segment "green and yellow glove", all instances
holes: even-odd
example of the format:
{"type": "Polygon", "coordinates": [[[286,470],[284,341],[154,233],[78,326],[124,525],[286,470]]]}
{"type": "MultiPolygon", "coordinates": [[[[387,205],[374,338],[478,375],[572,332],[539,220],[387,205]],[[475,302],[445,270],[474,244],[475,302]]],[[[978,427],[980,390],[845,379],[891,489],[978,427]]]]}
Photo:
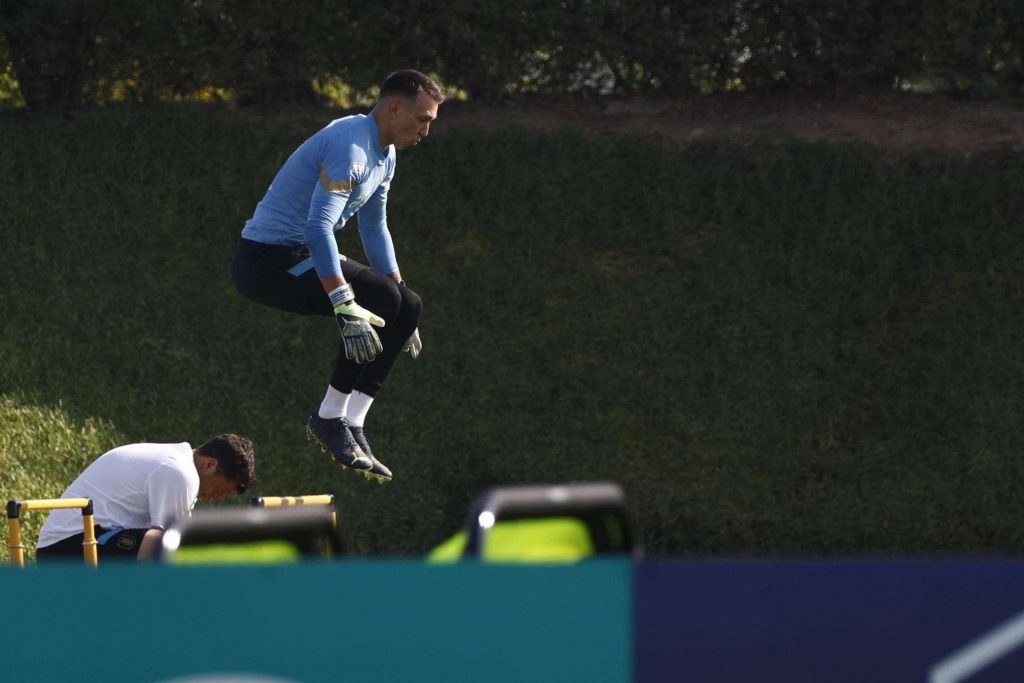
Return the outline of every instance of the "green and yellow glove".
{"type": "Polygon", "coordinates": [[[382,328],[385,324],[384,320],[356,303],[351,285],[347,283],[329,293],[345,347],[345,353],[347,358],[361,364],[373,361],[383,348],[378,336],[371,324],[382,328]]]}

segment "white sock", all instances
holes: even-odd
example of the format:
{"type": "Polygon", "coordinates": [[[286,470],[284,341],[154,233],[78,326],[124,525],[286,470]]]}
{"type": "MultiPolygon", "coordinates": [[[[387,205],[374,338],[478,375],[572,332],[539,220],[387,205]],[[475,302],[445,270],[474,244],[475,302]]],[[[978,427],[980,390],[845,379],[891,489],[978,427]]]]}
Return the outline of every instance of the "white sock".
{"type": "Polygon", "coordinates": [[[366,416],[375,398],[358,391],[354,391],[348,404],[346,414],[349,424],[356,427],[364,427],[366,416]]]}
{"type": "Polygon", "coordinates": [[[333,419],[342,417],[346,411],[346,407],[349,402],[350,394],[340,392],[332,386],[328,385],[326,394],[320,406],[318,413],[319,417],[326,419],[333,419]]]}

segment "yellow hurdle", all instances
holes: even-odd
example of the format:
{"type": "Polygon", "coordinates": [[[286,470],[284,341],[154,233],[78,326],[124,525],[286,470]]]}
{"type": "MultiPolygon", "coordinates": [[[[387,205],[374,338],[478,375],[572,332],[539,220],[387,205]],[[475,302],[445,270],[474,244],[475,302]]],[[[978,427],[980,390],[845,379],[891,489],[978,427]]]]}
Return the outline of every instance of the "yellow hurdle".
{"type": "Polygon", "coordinates": [[[337,529],[337,511],[333,508],[335,497],[333,494],[313,494],[315,495],[291,496],[273,496],[253,497],[251,503],[253,507],[278,507],[304,505],[323,505],[332,507],[331,516],[333,528],[337,529]]]}
{"type": "Polygon", "coordinates": [[[9,500],[6,507],[9,529],[9,550],[12,563],[19,567],[25,567],[23,546],[20,527],[20,515],[21,511],[64,509],[82,509],[84,537],[83,542],[83,556],[85,563],[93,567],[98,566],[98,553],[94,527],[93,506],[92,500],[88,498],[68,498],[59,499],[9,500]]]}

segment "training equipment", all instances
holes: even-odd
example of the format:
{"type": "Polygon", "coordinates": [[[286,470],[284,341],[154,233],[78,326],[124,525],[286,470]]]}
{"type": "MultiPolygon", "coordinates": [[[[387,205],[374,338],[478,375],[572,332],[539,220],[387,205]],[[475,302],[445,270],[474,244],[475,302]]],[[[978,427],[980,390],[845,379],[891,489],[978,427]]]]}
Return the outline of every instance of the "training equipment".
{"type": "Polygon", "coordinates": [[[402,351],[410,353],[410,355],[413,359],[417,359],[422,349],[422,343],[417,327],[403,346],[402,351]]]}
{"type": "Polygon", "coordinates": [[[352,436],[362,451],[369,457],[373,464],[372,468],[363,473],[369,478],[376,478],[381,485],[386,481],[392,480],[393,476],[391,470],[377,459],[373,454],[366,438],[362,427],[349,426],[349,429],[352,436]]]}
{"type": "Polygon", "coordinates": [[[20,526],[20,515],[21,511],[80,508],[82,512],[84,537],[83,538],[83,557],[86,564],[94,567],[98,566],[98,556],[97,543],[95,535],[92,500],[88,498],[68,498],[66,499],[49,499],[9,500],[6,507],[9,529],[9,550],[12,563],[19,567],[24,567],[24,546],[22,542],[20,526]]]}
{"type": "Polygon", "coordinates": [[[579,520],[586,527],[594,553],[628,553],[633,551],[634,541],[631,526],[626,515],[624,493],[618,484],[607,482],[581,482],[561,485],[535,485],[500,487],[488,490],[472,503],[467,513],[465,525],[468,533],[462,557],[484,558],[489,538],[501,521],[540,520],[555,518],[571,518],[579,520]]]}
{"type": "Polygon", "coordinates": [[[328,506],[330,509],[333,527],[337,529],[337,514],[334,508],[334,502],[335,498],[333,494],[313,494],[313,495],[289,496],[256,496],[251,499],[251,503],[252,507],[280,507],[310,505],[319,505],[328,506]]]}
{"type": "Polygon", "coordinates": [[[356,303],[351,284],[347,283],[329,293],[341,334],[344,341],[346,357],[361,364],[373,361],[383,348],[378,336],[371,324],[382,328],[385,324],[384,320],[356,303]]]}
{"type": "Polygon", "coordinates": [[[194,511],[190,517],[179,520],[163,534],[161,541],[161,559],[172,564],[252,564],[293,562],[305,558],[319,558],[326,554],[341,555],[345,549],[335,524],[333,509],[322,505],[308,505],[299,507],[269,509],[224,507],[194,511]]]}
{"type": "Polygon", "coordinates": [[[328,419],[322,418],[317,414],[312,414],[307,423],[307,437],[317,443],[324,452],[329,452],[336,463],[344,468],[349,468],[359,471],[363,471],[371,469],[373,465],[372,461],[360,448],[353,438],[346,418],[334,418],[328,419]]]}

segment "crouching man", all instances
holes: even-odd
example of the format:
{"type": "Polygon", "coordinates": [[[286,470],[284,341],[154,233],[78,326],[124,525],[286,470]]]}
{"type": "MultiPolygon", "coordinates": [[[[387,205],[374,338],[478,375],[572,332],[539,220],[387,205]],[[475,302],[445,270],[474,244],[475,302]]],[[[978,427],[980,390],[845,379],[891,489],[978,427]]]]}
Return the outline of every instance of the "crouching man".
{"type": "MultiPolygon", "coordinates": [[[[195,449],[188,443],[141,443],[122,446],[106,452],[86,468],[62,494],[62,498],[92,498],[93,506],[99,559],[149,559],[156,556],[163,532],[181,518],[187,517],[198,499],[215,500],[233,493],[243,494],[254,482],[254,447],[249,439],[233,434],[225,434],[213,438],[195,449]]],[[[52,510],[40,531],[37,543],[37,563],[81,558],[83,533],[79,510],[52,510]]]]}

